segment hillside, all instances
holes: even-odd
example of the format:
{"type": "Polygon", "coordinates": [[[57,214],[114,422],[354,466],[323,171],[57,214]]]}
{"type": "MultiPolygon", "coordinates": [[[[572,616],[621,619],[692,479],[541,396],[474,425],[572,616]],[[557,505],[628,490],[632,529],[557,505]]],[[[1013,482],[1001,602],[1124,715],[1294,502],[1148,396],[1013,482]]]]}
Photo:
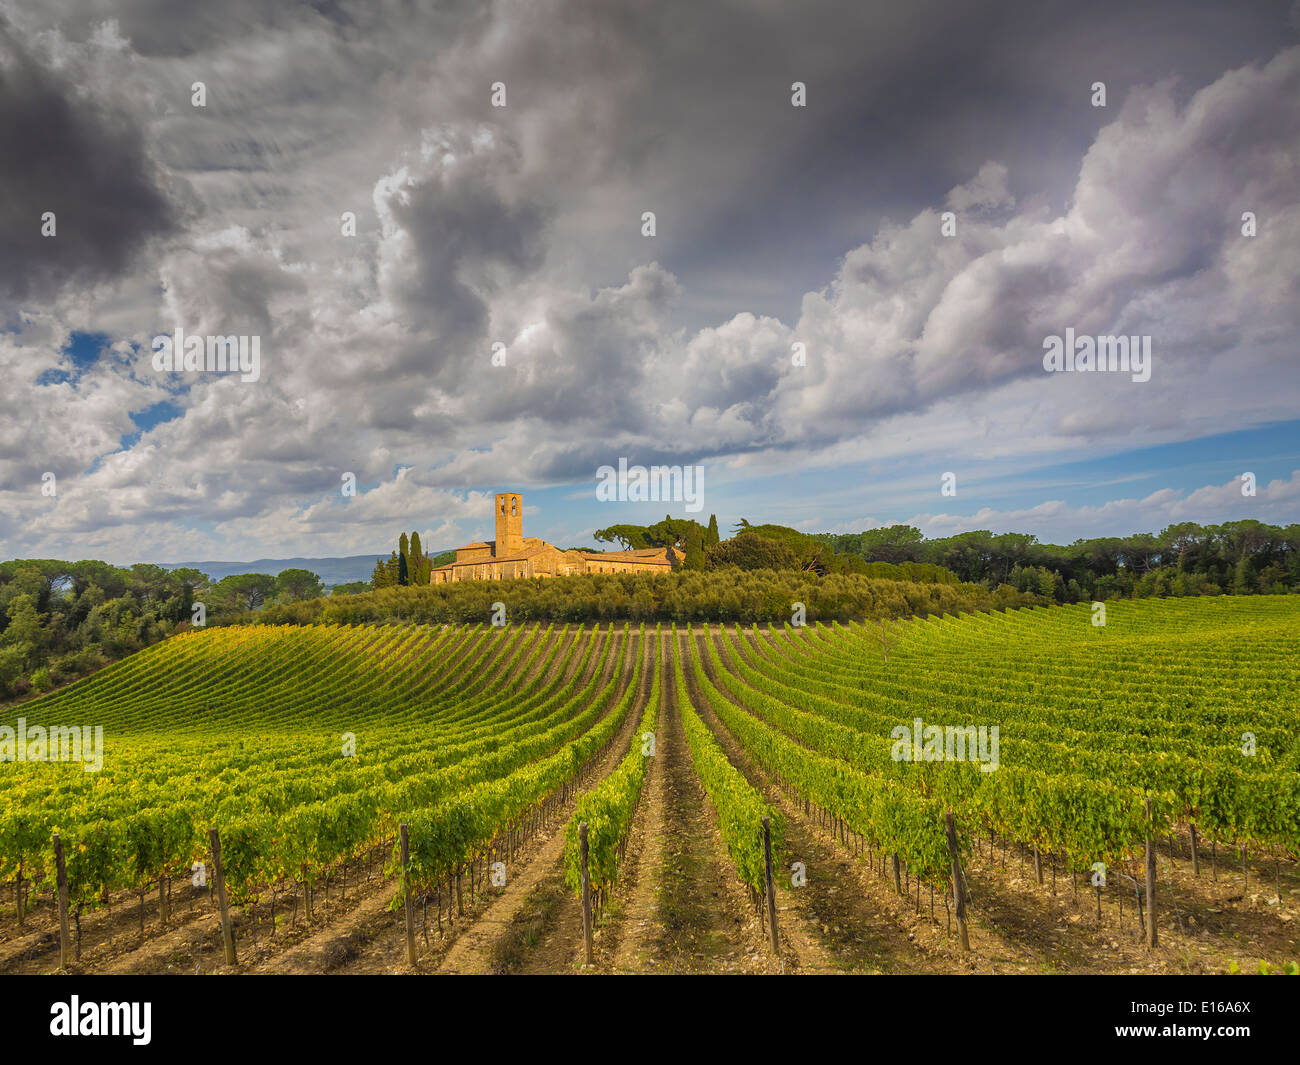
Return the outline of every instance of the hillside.
{"type": "Polygon", "coordinates": [[[410,825],[410,876],[422,914],[414,967],[420,971],[562,971],[574,964],[582,943],[572,876],[573,798],[594,822],[599,967],[605,971],[1019,972],[1030,966],[1072,972],[1208,972],[1294,960],[1293,920],[1300,897],[1300,752],[1294,694],[1300,676],[1300,598],[1259,596],[1108,603],[1103,626],[1088,605],[808,628],[341,625],[231,627],[177,636],[22,708],[26,729],[93,720],[104,725],[103,772],[25,759],[12,766],[0,800],[0,874],[30,889],[24,926],[0,913],[0,972],[43,972],[55,967],[49,835],[56,824],[67,844],[69,889],[78,910],[83,969],[155,972],[220,967],[205,895],[188,887],[191,862],[206,859],[208,826],[220,831],[226,884],[238,914],[241,971],[409,972],[403,928],[391,918],[398,825],[410,825]],[[780,956],[763,952],[760,818],[770,818],[776,868],[806,863],[806,884],[780,885],[780,956]],[[970,895],[969,950],[953,918],[944,813],[950,809],[970,895]],[[1156,940],[1131,911],[1145,837],[1154,835],[1156,940]],[[504,883],[488,885],[490,862],[510,870],[504,883]],[[1099,891],[1087,886],[1100,862],[1108,874],[1099,891]]]}

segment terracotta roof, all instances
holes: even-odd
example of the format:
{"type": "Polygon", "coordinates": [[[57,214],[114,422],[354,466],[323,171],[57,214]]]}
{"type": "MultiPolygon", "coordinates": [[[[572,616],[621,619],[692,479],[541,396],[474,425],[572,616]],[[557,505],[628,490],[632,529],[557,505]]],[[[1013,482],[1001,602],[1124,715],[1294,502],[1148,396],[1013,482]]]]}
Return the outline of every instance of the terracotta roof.
{"type": "Polygon", "coordinates": [[[670,565],[665,549],[636,549],[631,551],[609,552],[580,552],[583,558],[590,561],[621,561],[670,565]]]}
{"type": "MultiPolygon", "coordinates": [[[[529,547],[525,548],[520,552],[505,557],[489,559],[492,562],[508,562],[528,559],[544,552],[549,549],[556,550],[549,545],[543,543],[533,547],[529,547]]],[[[466,565],[483,564],[481,563],[467,562],[466,565]]]]}
{"type": "MultiPolygon", "coordinates": [[[[461,562],[455,561],[435,568],[434,572],[450,571],[459,566],[468,567],[528,560],[548,551],[570,556],[576,554],[585,561],[598,562],[626,562],[671,566],[666,549],[658,548],[605,552],[562,550],[537,538],[526,538],[523,549],[506,557],[488,557],[461,562]]],[[[456,550],[495,548],[495,541],[467,544],[456,550]]]]}
{"type": "Polygon", "coordinates": [[[520,552],[504,557],[489,557],[461,562],[452,562],[436,568],[438,570],[449,570],[459,566],[479,566],[489,564],[526,560],[534,557],[551,547],[546,544],[542,543],[535,546],[525,548],[520,552]]]}

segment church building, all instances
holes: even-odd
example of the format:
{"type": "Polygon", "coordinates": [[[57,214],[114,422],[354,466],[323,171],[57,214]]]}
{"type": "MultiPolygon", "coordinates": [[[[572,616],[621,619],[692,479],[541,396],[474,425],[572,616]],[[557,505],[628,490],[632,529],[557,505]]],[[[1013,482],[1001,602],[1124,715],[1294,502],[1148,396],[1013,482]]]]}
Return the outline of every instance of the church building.
{"type": "Polygon", "coordinates": [[[538,538],[522,536],[522,496],[517,493],[500,493],[495,496],[495,540],[467,544],[457,549],[455,561],[431,571],[430,584],[453,581],[502,579],[521,577],[547,577],[590,573],[646,572],[670,572],[672,564],[666,548],[605,552],[562,550],[538,538]]]}

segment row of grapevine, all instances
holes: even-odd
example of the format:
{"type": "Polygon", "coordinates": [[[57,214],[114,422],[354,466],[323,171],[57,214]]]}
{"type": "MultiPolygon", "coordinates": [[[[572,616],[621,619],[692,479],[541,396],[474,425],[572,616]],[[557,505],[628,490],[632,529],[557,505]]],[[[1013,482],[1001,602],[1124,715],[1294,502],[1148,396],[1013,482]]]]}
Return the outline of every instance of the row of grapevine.
{"type": "Polygon", "coordinates": [[[603,897],[614,885],[627,840],[633,816],[640,801],[656,738],[655,733],[660,715],[660,669],[657,652],[662,645],[661,626],[656,626],[655,643],[656,655],[652,662],[652,676],[649,696],[628,753],[610,775],[579,797],[574,813],[566,826],[563,862],[567,885],[576,892],[581,892],[581,862],[579,850],[579,824],[588,825],[589,875],[592,888],[603,897]]]}
{"type": "Polygon", "coordinates": [[[772,808],[731,763],[708,727],[693,709],[681,660],[682,656],[675,627],[673,642],[673,662],[676,702],[693,764],[702,785],[718,814],[722,837],[739,875],[756,900],[765,895],[765,863],[762,828],[763,817],[770,818],[774,863],[779,865],[784,833],[784,818],[772,808]]]}
{"type": "MultiPolygon", "coordinates": [[[[393,836],[397,815],[462,793],[479,781],[500,777],[579,742],[607,706],[621,671],[598,691],[594,636],[565,644],[548,629],[495,633],[487,627],[451,637],[441,632],[431,641],[468,668],[438,668],[434,677],[408,678],[406,684],[439,697],[426,706],[425,722],[361,718],[368,728],[352,757],[341,754],[336,735],[273,734],[254,743],[234,734],[222,742],[160,733],[114,737],[103,773],[84,773],[78,765],[33,762],[6,765],[9,786],[0,793],[0,875],[13,876],[20,891],[23,880],[52,882],[51,832],[58,830],[67,845],[67,874],[74,903],[88,907],[115,890],[137,890],[207,857],[207,825],[222,826],[228,883],[235,898],[255,897],[262,885],[288,879],[311,885],[324,871],[393,836]],[[509,690],[510,681],[532,675],[532,689],[509,690]],[[449,721],[430,738],[428,721],[449,721]],[[167,743],[169,758],[157,759],[158,740],[167,743]]],[[[273,652],[254,656],[283,686],[262,689],[263,699],[274,700],[279,690],[297,699],[295,679],[305,675],[285,648],[318,656],[327,668],[348,657],[347,647],[363,647],[373,670],[388,662],[402,675],[410,673],[409,649],[424,642],[415,629],[302,634],[286,630],[221,630],[167,642],[94,677],[84,704],[95,706],[97,692],[109,692],[113,706],[137,689],[138,659],[212,643],[217,672],[233,700],[242,692],[244,670],[226,668],[230,645],[273,652]]],[[[182,699],[155,713],[161,718],[182,718],[196,682],[192,677],[180,690],[182,699]]],[[[25,708],[29,717],[47,720],[68,706],[68,689],[52,708],[37,700],[25,708]]],[[[610,661],[619,640],[608,635],[603,660],[610,661]]]]}
{"type": "MultiPolygon", "coordinates": [[[[625,685],[621,658],[612,678],[587,712],[595,718],[587,729],[549,756],[531,760],[507,775],[485,777],[438,806],[422,804],[403,818],[410,830],[409,873],[413,884],[430,885],[447,878],[483,852],[494,850],[493,844],[517,821],[545,798],[576,779],[581,771],[613,741],[634,706],[644,665],[644,654],[637,654],[631,678],[625,685]]],[[[394,850],[394,867],[400,862],[400,852],[394,850]]]]}
{"type": "Polygon", "coordinates": [[[795,793],[840,820],[884,851],[902,856],[916,873],[939,883],[949,867],[949,855],[943,831],[943,805],[910,788],[877,775],[862,772],[850,764],[818,753],[816,749],[800,745],[772,726],[751,708],[757,704],[776,705],[754,693],[748,710],[723,694],[704,673],[693,638],[689,639],[692,679],[706,704],[751,758],[764,770],[795,793]]]}

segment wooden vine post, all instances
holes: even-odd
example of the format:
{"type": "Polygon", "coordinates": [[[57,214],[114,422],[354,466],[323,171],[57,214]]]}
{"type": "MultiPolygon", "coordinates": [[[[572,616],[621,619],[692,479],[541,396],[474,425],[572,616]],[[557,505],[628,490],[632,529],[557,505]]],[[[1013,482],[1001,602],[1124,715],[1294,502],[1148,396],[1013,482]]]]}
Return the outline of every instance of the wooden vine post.
{"type": "Polygon", "coordinates": [[[963,887],[959,853],[954,816],[950,810],[944,814],[947,843],[951,860],[951,872],[952,888],[955,905],[958,930],[962,951],[969,951],[970,947],[966,915],[965,894],[963,887]]]}
{"type": "Polygon", "coordinates": [[[67,968],[70,956],[70,938],[67,877],[63,846],[59,834],[55,831],[52,838],[56,864],[57,897],[60,943],[60,968],[67,968]]]}
{"type": "Polygon", "coordinates": [[[408,962],[413,968],[416,964],[416,949],[414,929],[413,903],[410,886],[409,867],[409,845],[408,826],[405,822],[400,824],[400,854],[402,873],[402,883],[404,903],[405,931],[408,962]]]}
{"type": "Polygon", "coordinates": [[[765,885],[772,952],[779,954],[779,943],[772,863],[770,823],[770,817],[764,816],[762,820],[765,869],[765,885]]]}
{"type": "Polygon", "coordinates": [[[218,830],[214,827],[210,829],[209,837],[213,867],[213,874],[219,909],[226,964],[232,966],[237,965],[233,926],[231,920],[225,887],[218,830]]]}
{"type": "Polygon", "coordinates": [[[1150,798],[1144,800],[1147,823],[1147,831],[1145,841],[1146,915],[1147,927],[1147,946],[1154,950],[1158,942],[1156,919],[1156,868],[1154,842],[1152,834],[1151,807],[1150,798]]]}
{"type": "Polygon", "coordinates": [[[585,965],[593,964],[594,958],[591,888],[589,870],[588,826],[584,820],[578,826],[581,869],[581,895],[585,957],[585,965]]]}

